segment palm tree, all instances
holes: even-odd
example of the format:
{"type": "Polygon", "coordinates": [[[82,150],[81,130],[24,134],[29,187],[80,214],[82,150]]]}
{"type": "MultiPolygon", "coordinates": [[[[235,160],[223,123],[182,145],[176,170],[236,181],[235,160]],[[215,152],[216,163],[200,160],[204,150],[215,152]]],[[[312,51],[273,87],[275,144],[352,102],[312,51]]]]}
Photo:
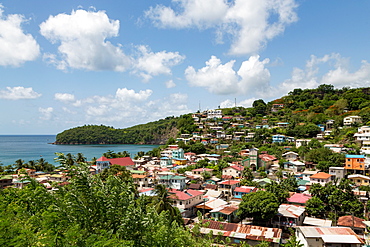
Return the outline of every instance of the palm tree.
{"type": "Polygon", "coordinates": [[[159,214],[163,211],[167,211],[168,212],[172,223],[172,221],[176,221],[179,225],[183,225],[184,223],[179,210],[178,209],[178,208],[172,206],[173,200],[171,200],[170,196],[167,189],[165,185],[161,184],[157,184],[155,187],[154,191],[156,195],[153,198],[152,204],[155,208],[158,214],[159,214]]]}
{"type": "Polygon", "coordinates": [[[85,156],[81,153],[77,153],[76,162],[78,163],[82,163],[86,162],[86,157],[83,157],[85,156]]]}
{"type": "Polygon", "coordinates": [[[20,159],[16,160],[14,165],[15,165],[17,170],[20,169],[22,169],[24,166],[24,160],[20,159]]]}

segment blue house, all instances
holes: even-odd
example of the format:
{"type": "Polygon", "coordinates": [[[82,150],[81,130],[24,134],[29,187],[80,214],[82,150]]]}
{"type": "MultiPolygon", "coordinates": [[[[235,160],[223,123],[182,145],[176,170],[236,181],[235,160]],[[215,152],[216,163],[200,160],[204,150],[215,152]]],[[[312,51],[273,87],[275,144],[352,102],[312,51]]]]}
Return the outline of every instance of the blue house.
{"type": "Polygon", "coordinates": [[[281,143],[286,142],[286,137],[285,135],[281,135],[277,134],[278,135],[273,135],[272,138],[272,142],[275,143],[281,143]]]}

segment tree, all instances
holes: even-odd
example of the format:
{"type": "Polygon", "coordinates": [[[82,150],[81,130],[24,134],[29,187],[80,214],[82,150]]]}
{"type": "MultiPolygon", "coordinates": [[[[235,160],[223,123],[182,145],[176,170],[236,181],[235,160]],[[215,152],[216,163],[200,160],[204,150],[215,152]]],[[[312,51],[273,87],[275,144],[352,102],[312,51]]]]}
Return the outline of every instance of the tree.
{"type": "Polygon", "coordinates": [[[322,200],[319,198],[315,196],[313,197],[307,201],[305,211],[311,216],[316,216],[314,217],[321,216],[325,211],[325,206],[322,200]]]}
{"type": "Polygon", "coordinates": [[[297,240],[297,238],[293,229],[289,228],[290,233],[290,237],[284,245],[283,243],[283,247],[302,247],[305,245],[300,243],[300,240],[297,240]]]}
{"type": "Polygon", "coordinates": [[[169,214],[171,221],[176,221],[179,225],[183,225],[183,223],[184,223],[179,210],[171,205],[173,201],[172,201],[165,185],[161,184],[157,184],[155,187],[154,191],[156,195],[153,198],[152,204],[155,208],[158,214],[159,214],[163,211],[167,211],[169,214]]]}
{"type": "Polygon", "coordinates": [[[247,217],[253,217],[253,221],[256,222],[262,221],[265,222],[271,219],[278,211],[279,203],[276,197],[273,193],[266,191],[257,191],[257,192],[244,195],[238,209],[237,214],[239,218],[243,219],[247,217]]]}

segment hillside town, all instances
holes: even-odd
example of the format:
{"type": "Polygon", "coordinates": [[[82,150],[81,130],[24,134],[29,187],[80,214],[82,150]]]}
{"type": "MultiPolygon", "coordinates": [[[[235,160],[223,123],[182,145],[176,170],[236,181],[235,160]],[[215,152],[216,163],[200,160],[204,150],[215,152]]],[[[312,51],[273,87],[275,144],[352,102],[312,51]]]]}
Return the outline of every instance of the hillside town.
{"type": "MultiPolygon", "coordinates": [[[[223,115],[221,109],[191,114],[198,131],[191,134],[179,134],[174,143],[162,147],[159,157],[144,155],[133,157],[108,158],[103,156],[88,165],[91,174],[99,174],[114,166],[124,167],[129,173],[141,196],[155,196],[155,188],[159,183],[166,187],[173,207],[179,210],[186,226],[190,229],[201,220],[200,234],[212,234],[219,240],[226,239],[235,244],[247,243],[253,246],[263,241],[268,242],[270,246],[280,246],[288,241],[292,234],[302,246],[370,246],[370,225],[368,208],[370,176],[370,127],[361,125],[363,120],[358,116],[345,117],[341,128],[359,126],[357,132],[353,134],[354,141],[360,145],[360,154],[352,154],[351,149],[342,144],[330,143],[322,144],[324,149],[344,157],[343,164],[326,167],[306,160],[297,150],[301,147],[310,147],[310,143],[320,144],[333,133],[333,119],[318,125],[319,131],[314,138],[300,139],[282,134],[289,125],[289,122],[278,122],[271,126],[267,119],[262,118],[261,124],[251,125],[242,117],[238,116],[223,115]],[[258,129],[273,129],[275,134],[268,138],[262,139],[262,143],[269,142],[280,146],[283,150],[280,156],[274,155],[255,146],[242,149],[237,153],[231,151],[230,147],[240,141],[248,143],[253,141],[258,129]],[[247,200],[256,196],[255,207],[264,207],[265,203],[274,203],[262,198],[264,193],[284,194],[278,200],[272,215],[265,217],[261,212],[248,209],[247,200]],[[189,143],[200,143],[207,148],[208,153],[185,152],[181,146],[189,143]],[[344,203],[337,200],[344,197],[344,203]],[[346,207],[347,211],[339,210],[346,207]],[[335,198],[336,193],[341,194],[335,198]],[[288,229],[294,229],[293,233],[288,229]]],[[[33,169],[23,168],[15,174],[0,177],[0,188],[13,187],[21,189],[34,179],[52,191],[69,184],[70,175],[67,169],[62,167],[51,172],[37,171],[33,169]]],[[[272,110],[283,108],[284,104],[274,104],[272,110]]]]}
{"type": "MultiPolygon", "coordinates": [[[[122,167],[129,171],[140,195],[147,196],[155,196],[155,185],[163,184],[167,189],[173,206],[179,210],[186,226],[190,228],[201,219],[203,223],[199,231],[203,234],[211,234],[221,239],[229,238],[232,243],[240,244],[244,242],[253,245],[266,241],[272,246],[279,246],[286,241],[290,234],[288,230],[293,228],[296,239],[304,246],[362,246],[370,243],[368,232],[370,225],[367,203],[369,199],[369,190],[365,190],[370,184],[369,170],[370,166],[370,127],[361,125],[363,120],[358,116],[344,117],[342,129],[354,125],[359,126],[357,132],[353,135],[354,141],[361,145],[360,154],[353,154],[343,144],[327,143],[322,146],[332,153],[342,154],[346,160],[339,166],[331,166],[324,169],[313,162],[309,162],[297,152],[292,151],[304,146],[309,146],[311,142],[321,142],[332,133],[334,119],[318,125],[320,130],[313,139],[299,139],[281,134],[289,126],[289,122],[277,122],[274,126],[270,126],[267,119],[262,119],[261,125],[249,125],[243,117],[224,116],[221,109],[192,114],[194,123],[200,131],[189,134],[179,134],[174,144],[167,145],[160,151],[160,157],[153,157],[149,155],[136,156],[134,160],[130,157],[109,158],[102,156],[89,166],[90,174],[99,174],[115,165],[122,167]],[[284,199],[279,202],[276,213],[266,220],[259,221],[251,214],[244,217],[238,212],[246,196],[268,191],[287,181],[293,183],[284,199]],[[348,181],[350,193],[360,205],[360,215],[353,210],[348,212],[338,212],[334,216],[323,209],[319,212],[313,212],[317,205],[311,203],[313,198],[319,198],[316,192],[312,193],[313,189],[324,188],[329,185],[340,188],[342,181],[348,181]],[[252,142],[258,129],[274,129],[276,134],[262,141],[281,145],[284,150],[281,156],[273,155],[256,147],[242,149],[235,155],[228,149],[232,144],[239,141],[252,142]],[[191,142],[200,143],[206,147],[212,146],[213,153],[204,153],[186,152],[180,146],[191,142]],[[231,162],[224,162],[229,157],[231,162]]],[[[5,175],[0,178],[0,188],[12,186],[21,189],[30,182],[31,177],[52,191],[68,184],[71,177],[66,169],[57,169],[50,173],[26,168],[14,175],[5,175]]],[[[283,108],[284,104],[274,104],[272,110],[283,108]]]]}

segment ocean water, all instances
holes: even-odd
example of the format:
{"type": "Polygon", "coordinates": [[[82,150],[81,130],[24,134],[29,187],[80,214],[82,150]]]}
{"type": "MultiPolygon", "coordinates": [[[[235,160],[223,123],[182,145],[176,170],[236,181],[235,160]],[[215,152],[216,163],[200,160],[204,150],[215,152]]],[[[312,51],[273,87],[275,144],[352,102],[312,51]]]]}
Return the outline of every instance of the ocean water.
{"type": "Polygon", "coordinates": [[[54,145],[49,143],[55,142],[56,135],[0,135],[0,163],[7,165],[14,164],[16,160],[21,159],[27,162],[31,160],[36,160],[43,158],[48,162],[55,165],[54,158],[56,157],[55,152],[70,153],[74,155],[82,152],[89,162],[94,157],[99,158],[101,155],[109,150],[116,152],[128,151],[133,158],[139,151],[148,152],[159,145],[54,145]]]}

